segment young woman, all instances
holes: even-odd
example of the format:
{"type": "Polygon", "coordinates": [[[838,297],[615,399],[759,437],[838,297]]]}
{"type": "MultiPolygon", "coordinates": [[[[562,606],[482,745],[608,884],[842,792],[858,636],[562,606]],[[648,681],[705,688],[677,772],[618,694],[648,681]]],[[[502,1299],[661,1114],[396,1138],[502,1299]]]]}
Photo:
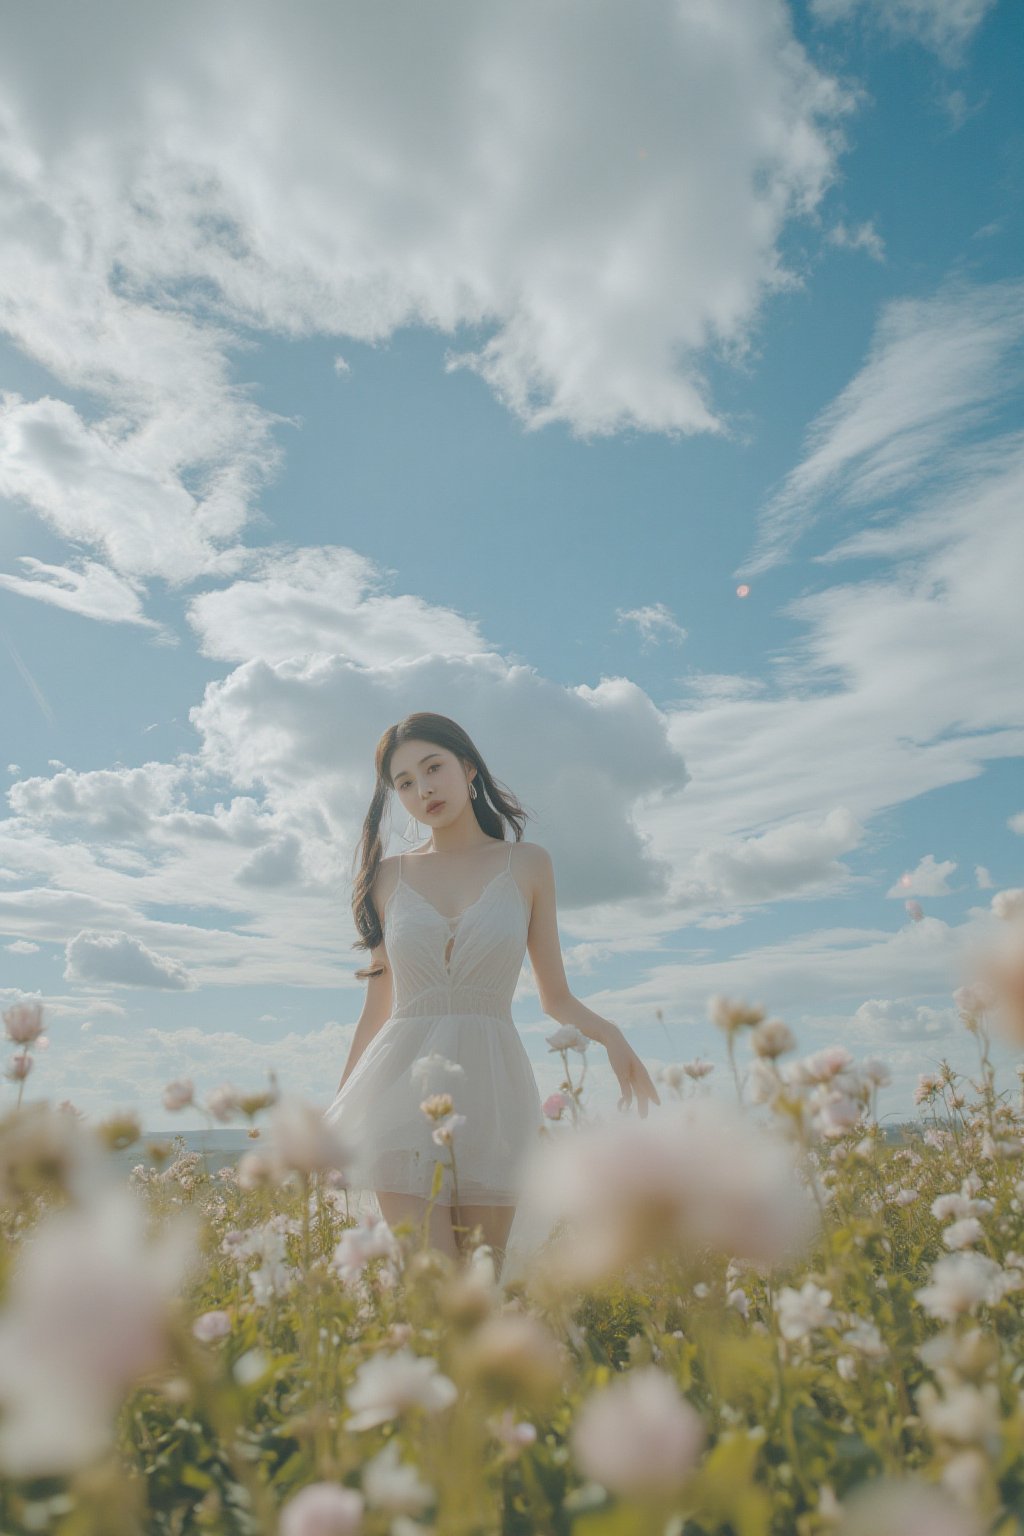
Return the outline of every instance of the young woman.
{"type": "Polygon", "coordinates": [[[538,1085],[509,1008],[527,948],[544,1013],[605,1046],[622,1091],[618,1107],[628,1109],[635,1095],[641,1118],[660,1100],[646,1068],[615,1025],[584,1006],[568,989],[559,945],[552,860],[543,846],[521,842],[526,814],[514,796],[493,778],[469,736],[449,717],[423,711],[406,717],[382,735],[375,754],[376,783],[363,831],[352,905],[361,948],[370,949],[367,995],[337,1093],[327,1112],[357,1151],[352,1181],[373,1190],[389,1225],[407,1218],[422,1224],[437,1163],[450,1161],[449,1149],[433,1141],[434,1124],[419,1106],[430,1094],[449,1093],[458,1117],[452,1130],[457,1190],[448,1169],[431,1215],[430,1243],[455,1258],[464,1235],[479,1223],[500,1272],[517,1201],[522,1164],[543,1122],[538,1085]],[[394,795],[431,836],[408,853],[382,858],[381,820],[394,795]]]}

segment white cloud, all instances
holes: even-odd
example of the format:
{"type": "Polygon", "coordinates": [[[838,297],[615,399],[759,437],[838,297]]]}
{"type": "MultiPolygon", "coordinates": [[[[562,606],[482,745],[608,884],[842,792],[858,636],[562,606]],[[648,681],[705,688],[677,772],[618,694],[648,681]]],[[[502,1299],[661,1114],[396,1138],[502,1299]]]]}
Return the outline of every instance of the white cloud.
{"type": "Polygon", "coordinates": [[[100,932],[83,930],[68,942],[66,949],[67,964],[64,979],[110,985],[186,990],[196,986],[186,968],[167,956],[156,954],[138,940],[123,932],[100,932]]]}
{"type": "Polygon", "coordinates": [[[803,894],[826,887],[834,889],[849,883],[849,870],[837,857],[859,846],[864,831],[846,808],[835,808],[822,818],[796,819],[756,836],[701,848],[692,863],[693,875],[685,881],[679,894],[684,905],[691,903],[705,907],[731,903],[758,903],[803,894]]]}
{"type": "Polygon", "coordinates": [[[450,609],[429,603],[411,594],[392,595],[385,590],[385,573],[370,559],[342,545],[293,550],[253,550],[251,577],[192,599],[187,606],[188,621],[199,638],[201,653],[222,660],[248,661],[258,658],[274,664],[322,653],[370,666],[434,655],[468,656],[490,649],[476,624],[450,609]]]}
{"type": "Polygon", "coordinates": [[[239,884],[256,888],[298,886],[303,879],[302,842],[296,834],[290,833],[277,838],[275,842],[257,851],[241,867],[235,877],[239,884]]]}
{"type": "Polygon", "coordinates": [[[157,819],[171,809],[186,775],[183,768],[151,761],[135,769],[119,769],[76,772],[66,768],[48,778],[37,776],[18,781],[8,792],[8,800],[15,815],[36,823],[73,824],[87,830],[98,840],[132,841],[148,838],[157,819]]]}
{"type": "Polygon", "coordinates": [[[9,944],[4,945],[5,950],[10,953],[18,955],[25,955],[39,952],[41,946],[26,940],[17,940],[9,944]]]}
{"type": "Polygon", "coordinates": [[[958,868],[956,861],[937,862],[933,854],[928,854],[921,859],[914,870],[905,872],[885,894],[889,898],[925,897],[930,898],[945,896],[951,893],[947,879],[958,868]]]}
{"type": "Polygon", "coordinates": [[[30,556],[18,556],[18,562],[29,575],[20,577],[0,572],[0,588],[45,602],[83,617],[107,623],[128,623],[157,631],[165,643],[176,643],[176,639],[144,614],[141,601],[144,591],[138,585],[124,579],[96,561],[82,559],[76,567],[48,565],[30,556]]]}
{"type": "MultiPolygon", "coordinates": [[[[853,101],[804,54],[781,0],[719,0],[713,26],[698,12],[646,0],[626,11],[609,0],[554,9],[540,1],[442,10],[419,7],[247,7],[244,20],[190,0],[126,29],[121,5],[105,0],[86,11],[71,7],[56,32],[33,6],[8,16],[0,68],[0,179],[6,211],[0,245],[0,298],[6,332],[59,383],[97,403],[95,420],[63,398],[6,396],[0,435],[0,485],[68,538],[90,545],[125,581],[239,574],[248,557],[237,541],[282,453],[271,434],[287,422],[246,396],[231,352],[253,346],[252,333],[379,341],[404,326],[426,325],[454,339],[446,366],[474,368],[528,427],[563,421],[575,432],[723,430],[705,375],[709,361],[743,356],[769,294],[795,281],[780,253],[790,222],[814,213],[837,168],[838,122],[853,101]]],[[[71,606],[92,614],[98,570],[67,568],[9,590],[71,606]]],[[[123,622],[140,622],[125,586],[116,603],[123,622]]]]}
{"type": "MultiPolygon", "coordinates": [[[[430,699],[432,708],[464,721],[501,778],[514,787],[533,816],[527,832],[548,846],[560,869],[560,899],[568,907],[664,894],[669,873],[658,851],[647,846],[635,827],[631,809],[639,797],[679,793],[688,778],[682,756],[667,746],[664,719],[641,688],[623,678],[606,678],[596,687],[565,688],[490,652],[467,656],[424,656],[371,670],[334,655],[240,666],[224,681],[211,683],[190,718],[202,737],[203,768],[241,790],[260,788],[266,808],[304,828],[310,876],[335,890],[358,836],[372,790],[372,743],[388,723],[430,699]],[[559,753],[537,753],[534,743],[558,738],[559,753]]],[[[399,835],[408,819],[393,799],[394,832],[399,835]]]]}
{"type": "Polygon", "coordinates": [[[862,250],[874,260],[881,262],[885,257],[885,246],[872,221],[865,221],[855,226],[848,225],[843,221],[838,221],[828,232],[826,237],[829,243],[839,248],[853,250],[862,250]]]}
{"type": "MultiPolygon", "coordinates": [[[[810,427],[805,457],[762,511],[756,547],[736,574],[749,577],[777,565],[817,518],[823,505],[860,510],[898,496],[941,488],[948,473],[951,451],[966,444],[971,432],[992,418],[1021,374],[1015,345],[1024,335],[1024,283],[1008,282],[984,288],[951,288],[934,298],[891,301],[883,312],[865,366],[810,427]]],[[[843,547],[843,553],[867,555],[876,548],[872,531],[843,547]]]]}
{"type": "Polygon", "coordinates": [[[979,864],[975,868],[975,878],[978,889],[990,889],[994,888],[994,883],[988,869],[984,866],[979,864]]]}
{"type": "Polygon", "coordinates": [[[849,1035],[864,1047],[878,1043],[947,1040],[955,1036],[962,1026],[953,1007],[937,1008],[917,1003],[910,999],[886,999],[870,998],[857,1008],[849,1021],[849,1035]]]}
{"type": "Polygon", "coordinates": [[[1007,824],[1010,829],[1017,834],[1024,835],[1024,810],[1011,816],[1008,820],[1007,824]]]}
{"type": "Polygon", "coordinates": [[[866,12],[873,22],[895,37],[908,36],[932,49],[951,64],[958,61],[963,48],[996,0],[812,0],[812,11],[822,20],[832,22],[849,18],[858,12],[866,12]]]}
{"type": "Polygon", "coordinates": [[[687,631],[677,623],[669,608],[661,602],[634,609],[615,609],[616,617],[621,623],[634,623],[640,633],[645,648],[663,638],[675,643],[681,643],[687,638],[687,631]]]}

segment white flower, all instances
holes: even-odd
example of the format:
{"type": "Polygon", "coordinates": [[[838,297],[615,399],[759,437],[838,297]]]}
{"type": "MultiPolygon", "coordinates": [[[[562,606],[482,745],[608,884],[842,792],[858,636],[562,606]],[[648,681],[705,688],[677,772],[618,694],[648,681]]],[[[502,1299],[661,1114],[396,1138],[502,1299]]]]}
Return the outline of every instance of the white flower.
{"type": "Polygon", "coordinates": [[[357,1226],[344,1230],[336,1246],[329,1265],[344,1280],[348,1280],[361,1272],[370,1261],[382,1256],[390,1261],[397,1261],[400,1257],[400,1247],[387,1221],[382,1218],[378,1219],[372,1212],[363,1212],[357,1226]]]}
{"type": "Polygon", "coordinates": [[[950,1193],[936,1197],[930,1208],[933,1215],[942,1222],[953,1216],[959,1220],[972,1216],[987,1214],[993,1209],[992,1202],[985,1199],[973,1199],[963,1193],[950,1193]]]}
{"type": "Polygon", "coordinates": [[[683,1085],[683,1080],[686,1075],[684,1067],[679,1064],[669,1064],[658,1070],[657,1077],[667,1085],[677,1090],[683,1085]]]}
{"type": "Polygon", "coordinates": [[[589,1048],[592,1041],[573,1025],[566,1025],[561,1027],[545,1038],[548,1045],[549,1051],[560,1051],[568,1049],[572,1049],[582,1054],[589,1048]]]}
{"type": "Polygon", "coordinates": [[[249,1279],[256,1305],[265,1306],[273,1297],[287,1293],[295,1282],[295,1271],[285,1262],[286,1248],[285,1235],[273,1224],[275,1217],[261,1226],[236,1236],[229,1249],[239,1261],[257,1255],[262,1261],[259,1267],[249,1272],[249,1279]]]}
{"type": "Polygon", "coordinates": [[[985,1383],[979,1388],[968,1383],[951,1384],[941,1397],[932,1383],[926,1382],[917,1389],[917,1408],[928,1427],[937,1437],[966,1445],[984,1445],[992,1454],[998,1449],[1001,1417],[999,1391],[996,1383],[985,1383]]]}
{"type": "Polygon", "coordinates": [[[436,1126],[432,1133],[432,1140],[437,1144],[443,1146],[450,1146],[453,1139],[453,1133],[466,1123],[467,1116],[456,1113],[452,1113],[436,1126]]]}
{"type": "Polygon", "coordinates": [[[348,1406],[355,1411],[346,1421],[347,1429],[358,1430],[373,1427],[396,1417],[408,1406],[417,1404],[429,1412],[437,1412],[451,1405],[458,1395],[456,1386],[450,1379],[439,1373],[436,1361],[429,1357],[418,1357],[406,1347],[392,1353],[379,1352],[361,1365],[347,1394],[348,1406]]]}
{"type": "Polygon", "coordinates": [[[678,1492],[697,1463],[705,1441],[705,1430],[700,1416],[667,1375],[653,1365],[626,1372],[584,1400],[570,1431],[573,1456],[579,1469],[607,1489],[626,1498],[660,1497],[678,1492]]]}
{"type": "Polygon", "coordinates": [[[838,1320],[836,1314],[827,1304],[832,1300],[830,1291],[820,1288],[808,1279],[798,1291],[791,1287],[783,1287],[778,1294],[776,1307],[780,1331],[785,1339],[792,1342],[804,1338],[817,1328],[835,1326],[838,1320]]]}
{"type": "Polygon", "coordinates": [[[951,1255],[938,1260],[932,1268],[931,1283],[915,1292],[916,1298],[925,1310],[934,1317],[951,1322],[981,1305],[997,1302],[1003,1294],[1003,1273],[999,1265],[985,1255],[969,1251],[951,1255]]]}
{"type": "Polygon", "coordinates": [[[4,1309],[0,1322],[0,1467],[19,1477],[58,1474],[84,1466],[111,1445],[113,1420],[125,1392],[137,1378],[162,1364],[166,1357],[168,1312],[195,1257],[196,1226],[182,1214],[166,1223],[156,1241],[147,1241],[147,1213],[139,1198],[117,1185],[97,1193],[83,1206],[62,1208],[46,1216],[23,1242],[8,1280],[4,1309]]]}
{"type": "Polygon", "coordinates": [[[892,1204],[901,1207],[906,1207],[916,1202],[919,1197],[919,1191],[912,1187],[897,1187],[890,1196],[888,1188],[886,1193],[892,1204]]]}
{"type": "Polygon", "coordinates": [[[746,1320],[749,1313],[749,1305],[746,1293],[739,1287],[729,1290],[726,1296],[726,1305],[734,1309],[746,1320]]]}
{"type": "Polygon", "coordinates": [[[954,1222],[943,1231],[943,1242],[948,1249],[955,1250],[969,1248],[983,1240],[984,1232],[980,1222],[976,1217],[970,1216],[954,1222]]]}
{"type": "Polygon", "coordinates": [[[861,1106],[853,1099],[844,1094],[830,1091],[825,1085],[821,1085],[813,1094],[810,1101],[813,1113],[813,1123],[818,1132],[826,1138],[835,1139],[852,1130],[861,1120],[863,1111],[861,1106]]]}
{"type": "Polygon", "coordinates": [[[432,1488],[420,1479],[417,1469],[412,1463],[401,1463],[399,1445],[393,1439],[388,1441],[382,1451],[363,1466],[362,1487],[370,1506],[392,1514],[418,1515],[432,1502],[434,1495],[432,1488]]]}
{"type": "Polygon", "coordinates": [[[537,1434],[535,1426],[527,1421],[517,1421],[513,1409],[505,1408],[499,1417],[487,1419],[488,1428],[504,1447],[507,1454],[513,1457],[528,1446],[536,1442],[537,1434]]]}
{"type": "Polygon", "coordinates": [[[870,1321],[857,1318],[852,1320],[852,1326],[844,1332],[842,1337],[844,1345],[870,1358],[883,1358],[889,1352],[876,1325],[870,1321]]]}

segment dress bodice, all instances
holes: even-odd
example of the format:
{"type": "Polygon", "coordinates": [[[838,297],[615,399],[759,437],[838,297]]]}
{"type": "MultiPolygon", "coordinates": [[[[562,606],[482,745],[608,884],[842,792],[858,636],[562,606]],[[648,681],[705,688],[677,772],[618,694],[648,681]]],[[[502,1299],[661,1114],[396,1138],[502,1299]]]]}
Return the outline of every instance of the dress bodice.
{"type": "Polygon", "coordinates": [[[479,896],[454,918],[448,918],[402,878],[400,855],[398,882],[382,908],[382,923],[393,979],[393,1019],[449,1014],[484,1015],[511,1018],[511,1002],[524,960],[529,923],[528,904],[511,870],[511,842],[506,866],[485,885],[479,896]]]}

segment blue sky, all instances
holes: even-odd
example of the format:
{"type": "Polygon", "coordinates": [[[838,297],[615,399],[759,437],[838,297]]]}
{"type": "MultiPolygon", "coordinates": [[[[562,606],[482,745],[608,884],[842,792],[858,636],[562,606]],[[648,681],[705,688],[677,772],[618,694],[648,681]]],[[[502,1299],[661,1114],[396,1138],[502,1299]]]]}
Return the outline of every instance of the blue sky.
{"type": "MultiPolygon", "coordinates": [[[[566,970],[576,995],[624,1029],[649,1066],[723,1053],[704,1006],[714,991],[752,997],[791,1022],[806,1050],[836,1039],[891,1063],[886,1113],[906,1113],[919,1070],[972,1057],[949,1000],[966,950],[989,930],[993,892],[1024,884],[1024,719],[1020,675],[1024,519],[1021,28],[1010,0],[846,0],[527,5],[511,17],[491,5],[251,8],[180,6],[168,17],[103,1],[53,35],[31,8],[7,7],[0,75],[0,656],[7,799],[0,820],[0,1004],[39,995],[51,1022],[31,1090],[95,1114],[132,1105],[152,1129],[169,1126],[159,1090],[172,1077],[254,1084],[268,1068],[318,1102],[332,1097],[362,1002],[348,888],[379,733],[410,709],[437,709],[462,721],[500,778],[537,812],[526,833],[553,853],[566,970]]],[[[545,1093],[560,1080],[527,966],[513,1010],[545,1093]]],[[[595,1046],[595,1098],[607,1107],[618,1092],[595,1046]]]]}

